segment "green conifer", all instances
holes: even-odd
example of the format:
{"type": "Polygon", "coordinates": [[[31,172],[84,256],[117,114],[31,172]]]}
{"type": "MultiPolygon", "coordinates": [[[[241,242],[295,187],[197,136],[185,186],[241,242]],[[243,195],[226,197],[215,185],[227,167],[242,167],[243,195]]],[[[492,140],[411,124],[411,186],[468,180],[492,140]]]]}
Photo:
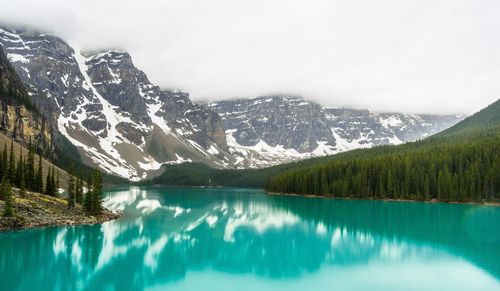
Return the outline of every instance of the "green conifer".
{"type": "Polygon", "coordinates": [[[99,170],[95,170],[94,172],[94,176],[93,180],[94,182],[92,194],[93,197],[92,202],[93,203],[92,208],[92,213],[96,215],[100,214],[102,210],[102,179],[101,174],[99,170]]]}
{"type": "Polygon", "coordinates": [[[87,213],[90,214],[92,213],[93,197],[92,184],[93,186],[92,179],[92,175],[89,174],[88,177],[86,184],[87,185],[84,200],[84,208],[87,213]]]}
{"type": "Polygon", "coordinates": [[[41,193],[43,192],[43,173],[42,158],[40,154],[39,157],[37,170],[37,173],[35,177],[35,191],[41,193]]]}
{"type": "Polygon", "coordinates": [[[68,175],[68,195],[67,200],[68,204],[68,208],[73,208],[75,204],[75,184],[73,175],[70,172],[68,175]]]}
{"type": "Polygon", "coordinates": [[[51,169],[49,168],[47,172],[45,187],[44,195],[52,195],[51,182],[51,169]]]}
{"type": "Polygon", "coordinates": [[[55,196],[58,196],[59,195],[60,183],[60,176],[59,171],[56,171],[55,186],[55,196]]]}
{"type": "Polygon", "coordinates": [[[14,144],[12,139],[11,141],[10,152],[9,156],[8,175],[10,184],[15,184],[16,167],[14,151],[14,144]]]}
{"type": "Polygon", "coordinates": [[[9,164],[7,147],[7,143],[5,141],[4,146],[4,148],[2,154],[2,170],[3,176],[8,176],[8,172],[9,164]]]}
{"type": "Polygon", "coordinates": [[[29,147],[28,156],[26,160],[25,168],[24,172],[25,174],[24,180],[25,178],[25,185],[29,190],[34,191],[36,190],[35,183],[35,165],[33,147],[30,143],[29,147]]]}
{"type": "Polygon", "coordinates": [[[17,162],[17,164],[15,176],[15,181],[14,185],[18,187],[20,187],[24,169],[23,165],[24,165],[22,153],[22,147],[20,147],[19,158],[17,162]]]}
{"type": "Polygon", "coordinates": [[[12,217],[13,215],[13,209],[12,192],[10,184],[7,178],[3,178],[1,186],[0,184],[2,195],[5,199],[5,202],[3,216],[6,217],[12,217]]]}

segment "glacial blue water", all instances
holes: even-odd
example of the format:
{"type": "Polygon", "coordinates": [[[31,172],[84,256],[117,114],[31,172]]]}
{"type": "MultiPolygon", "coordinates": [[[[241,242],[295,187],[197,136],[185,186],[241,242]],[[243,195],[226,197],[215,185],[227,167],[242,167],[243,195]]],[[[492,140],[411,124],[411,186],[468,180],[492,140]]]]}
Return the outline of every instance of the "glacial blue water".
{"type": "Polygon", "coordinates": [[[106,192],[105,207],[125,212],[119,220],[91,226],[55,227],[0,233],[0,290],[271,290],[500,290],[500,207],[474,205],[309,198],[267,195],[261,190],[237,189],[208,189],[146,187],[114,188],[106,192]]]}

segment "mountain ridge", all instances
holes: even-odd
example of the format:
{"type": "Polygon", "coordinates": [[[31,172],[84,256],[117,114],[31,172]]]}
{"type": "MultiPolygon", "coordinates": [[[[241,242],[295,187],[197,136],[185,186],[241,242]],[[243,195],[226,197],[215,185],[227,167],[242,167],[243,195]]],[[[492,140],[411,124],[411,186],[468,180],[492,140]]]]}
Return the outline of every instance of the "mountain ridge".
{"type": "Polygon", "coordinates": [[[310,165],[293,167],[279,173],[270,180],[266,187],[268,191],[279,193],[289,193],[335,197],[426,200],[453,201],[497,201],[500,194],[500,154],[498,145],[500,141],[500,99],[480,111],[441,133],[423,140],[404,145],[365,150],[357,153],[340,155],[334,159],[319,161],[310,165]]]}
{"type": "Polygon", "coordinates": [[[84,52],[54,35],[33,32],[25,33],[0,27],[0,45],[6,50],[10,60],[26,86],[29,93],[54,127],[76,147],[82,159],[86,164],[99,167],[107,172],[134,180],[146,179],[162,173],[161,165],[188,162],[200,162],[215,168],[260,168],[307,158],[338,153],[351,149],[406,142],[430,135],[458,121],[461,117],[451,116],[446,117],[407,115],[401,113],[384,116],[385,123],[379,120],[379,115],[363,110],[329,108],[301,99],[290,99],[286,96],[267,96],[248,99],[214,102],[204,106],[191,101],[187,92],[163,89],[151,83],[146,74],[135,66],[130,55],[126,51],[114,50],[84,52]],[[222,104],[232,104],[236,108],[242,104],[270,98],[275,101],[269,108],[253,107],[255,116],[245,115],[232,108],[223,108],[222,104]],[[279,124],[279,120],[286,122],[295,113],[297,118],[296,123],[287,127],[279,124]],[[287,110],[280,110],[286,102],[290,103],[287,110]]]}
{"type": "MultiPolygon", "coordinates": [[[[398,144],[423,138],[429,136],[446,128],[461,120],[464,116],[440,116],[425,114],[383,113],[373,113],[366,109],[362,110],[326,107],[301,97],[282,95],[278,96],[264,96],[247,99],[226,100],[208,103],[208,107],[217,112],[222,117],[228,140],[233,144],[234,148],[264,150],[268,152],[277,151],[286,153],[285,149],[294,151],[290,156],[300,156],[301,159],[332,154],[359,148],[364,148],[387,144],[398,144]]],[[[293,160],[280,160],[281,163],[293,160]]],[[[272,158],[279,160],[279,155],[272,158]]]]}

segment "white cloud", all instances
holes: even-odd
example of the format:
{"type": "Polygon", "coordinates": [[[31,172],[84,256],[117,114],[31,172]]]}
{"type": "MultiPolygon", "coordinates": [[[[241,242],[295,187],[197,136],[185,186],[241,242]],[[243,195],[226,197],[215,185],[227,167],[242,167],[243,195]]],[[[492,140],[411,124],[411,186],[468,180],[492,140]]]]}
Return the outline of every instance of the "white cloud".
{"type": "Polygon", "coordinates": [[[172,0],[168,1],[52,0],[1,0],[0,19],[8,23],[24,24],[51,31],[85,48],[118,47],[130,51],[137,66],[144,70],[152,81],[164,87],[180,88],[189,91],[195,100],[246,97],[263,94],[282,93],[300,94],[324,104],[387,111],[426,112],[441,113],[464,112],[471,113],[500,98],[500,0],[427,0],[415,1],[383,0],[379,1],[363,0],[338,1],[330,0],[172,0]]]}

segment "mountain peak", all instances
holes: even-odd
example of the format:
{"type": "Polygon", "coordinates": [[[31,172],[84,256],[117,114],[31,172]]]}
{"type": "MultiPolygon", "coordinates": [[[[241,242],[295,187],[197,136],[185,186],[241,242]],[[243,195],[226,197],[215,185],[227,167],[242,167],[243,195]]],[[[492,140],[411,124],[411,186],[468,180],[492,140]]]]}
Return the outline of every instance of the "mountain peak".
{"type": "Polygon", "coordinates": [[[88,61],[96,60],[105,59],[109,61],[113,61],[118,62],[126,60],[131,62],[131,57],[129,53],[128,52],[116,49],[110,49],[108,50],[94,51],[82,52],[82,54],[86,57],[88,61]]]}
{"type": "Polygon", "coordinates": [[[213,102],[204,106],[191,101],[187,92],[161,89],[150,81],[145,73],[135,66],[129,53],[115,49],[82,52],[56,37],[39,34],[31,34],[0,30],[0,41],[20,77],[44,114],[52,124],[56,128],[78,148],[84,162],[99,167],[107,172],[135,180],[144,179],[159,172],[162,164],[174,164],[188,161],[199,162],[218,168],[258,168],[313,157],[333,154],[353,149],[386,144],[396,144],[428,136],[457,122],[458,118],[391,113],[374,114],[366,110],[356,110],[324,107],[303,97],[290,94],[278,94],[242,99],[213,102]]]}

